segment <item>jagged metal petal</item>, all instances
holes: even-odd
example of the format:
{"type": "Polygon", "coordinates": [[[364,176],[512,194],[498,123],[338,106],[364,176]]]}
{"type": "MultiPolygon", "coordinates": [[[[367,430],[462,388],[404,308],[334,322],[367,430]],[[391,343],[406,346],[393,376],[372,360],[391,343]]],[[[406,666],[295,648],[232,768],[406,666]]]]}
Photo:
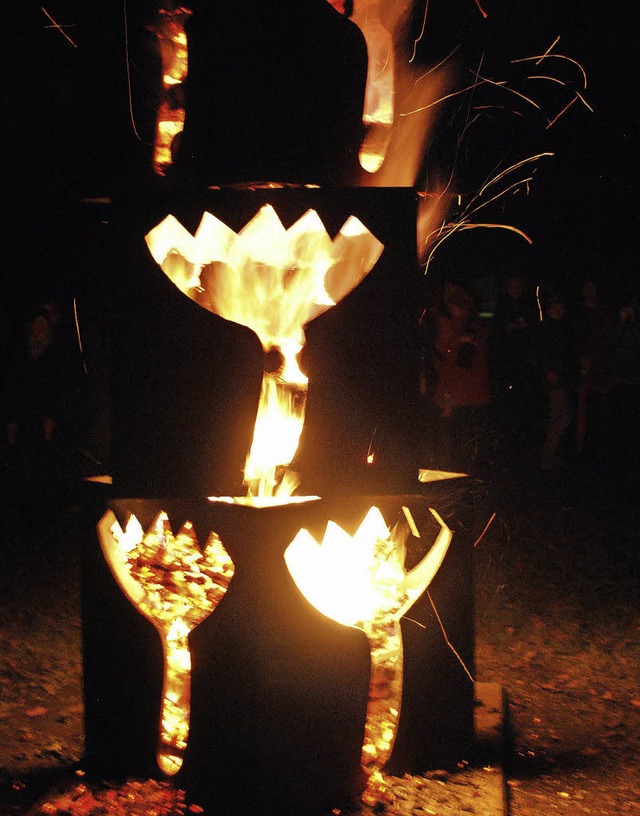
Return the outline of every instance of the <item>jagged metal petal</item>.
{"type": "Polygon", "coordinates": [[[266,204],[258,212],[240,231],[234,246],[230,262],[232,266],[240,266],[248,261],[285,269],[290,265],[291,253],[287,232],[272,205],[266,204]]]}
{"type": "Polygon", "coordinates": [[[228,264],[238,236],[231,228],[211,213],[205,211],[196,232],[194,241],[195,245],[194,260],[199,269],[209,263],[218,262],[228,264]]]}
{"type": "Polygon", "coordinates": [[[347,220],[334,240],[333,245],[333,252],[334,262],[325,280],[325,287],[329,296],[334,303],[338,303],[361,282],[377,262],[385,247],[367,228],[356,216],[350,216],[347,220]]]}
{"type": "Polygon", "coordinates": [[[145,240],[153,258],[179,290],[190,296],[193,289],[199,286],[199,273],[200,265],[198,260],[197,241],[173,215],[169,215],[145,236],[145,240]]]}
{"type": "Polygon", "coordinates": [[[107,510],[100,520],[97,525],[98,539],[105,559],[113,575],[116,575],[124,593],[131,602],[137,607],[144,601],[145,593],[142,587],[130,574],[128,569],[123,568],[126,561],[126,552],[141,542],[143,537],[142,529],[139,524],[131,526],[131,521],[136,516],[131,516],[124,532],[112,510],[107,510]],[[136,532],[139,526],[139,538],[135,542],[134,528],[136,532]]]}
{"type": "Polygon", "coordinates": [[[453,533],[435,510],[431,509],[431,513],[440,525],[440,531],[432,547],[422,560],[411,571],[406,573],[404,581],[404,589],[407,596],[407,600],[398,611],[397,617],[402,617],[427,589],[441,565],[447,552],[452,539],[453,533]]]}

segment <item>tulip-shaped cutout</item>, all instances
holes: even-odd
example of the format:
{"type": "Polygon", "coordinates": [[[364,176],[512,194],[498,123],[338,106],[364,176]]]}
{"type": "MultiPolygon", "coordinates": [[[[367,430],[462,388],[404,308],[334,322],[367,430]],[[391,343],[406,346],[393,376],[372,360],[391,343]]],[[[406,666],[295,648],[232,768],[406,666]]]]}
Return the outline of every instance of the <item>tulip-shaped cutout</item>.
{"type": "Polygon", "coordinates": [[[188,633],[212,613],[226,592],[234,571],[234,565],[218,536],[212,532],[203,551],[199,549],[192,523],[186,522],[174,537],[166,513],[161,512],[145,534],[135,515],[130,516],[124,532],[112,512],[108,511],[98,525],[100,541],[106,561],[124,593],[133,604],[156,628],[162,641],[164,657],[163,687],[157,758],[160,769],[169,776],[174,775],[181,767],[189,733],[191,660],[188,642],[188,633]]]}
{"type": "Polygon", "coordinates": [[[298,356],[305,343],[304,325],[339,302],[369,273],[382,253],[383,246],[356,217],[350,216],[332,241],[317,212],[311,209],[286,230],[273,207],[267,203],[238,234],[206,211],[194,236],[170,214],[146,235],[146,241],[153,258],[178,288],[205,308],[226,319],[249,327],[257,334],[270,361],[265,370],[252,444],[245,466],[244,480],[249,496],[291,495],[298,483],[284,477],[295,455],[304,423],[308,381],[298,364],[298,356]]]}
{"type": "Polygon", "coordinates": [[[402,694],[403,649],[400,620],[424,592],[437,572],[450,544],[452,533],[435,511],[431,511],[441,528],[434,544],[419,564],[408,572],[404,566],[409,529],[417,530],[408,509],[403,508],[411,523],[409,527],[399,524],[390,532],[378,507],[372,507],[353,537],[329,520],[322,542],[318,544],[307,530],[301,529],[285,552],[285,560],[290,573],[301,592],[320,612],[340,623],[360,628],[368,637],[371,653],[371,677],[361,764],[369,777],[369,791],[375,786],[379,773],[391,754],[399,720],[402,694]]]}

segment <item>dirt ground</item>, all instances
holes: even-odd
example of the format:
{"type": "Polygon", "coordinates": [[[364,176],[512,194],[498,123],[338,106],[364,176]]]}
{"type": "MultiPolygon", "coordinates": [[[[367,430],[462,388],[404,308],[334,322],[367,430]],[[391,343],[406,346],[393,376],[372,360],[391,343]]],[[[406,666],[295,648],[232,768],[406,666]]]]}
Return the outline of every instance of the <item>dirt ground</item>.
{"type": "MultiPolygon", "coordinates": [[[[615,484],[611,474],[586,474],[578,468],[552,476],[524,468],[472,483],[471,498],[480,510],[478,518],[494,519],[475,548],[476,624],[476,671],[478,680],[500,683],[508,694],[511,737],[506,759],[510,816],[546,816],[553,813],[633,816],[640,814],[640,647],[638,514],[636,492],[625,483],[615,484]]],[[[22,519],[17,528],[6,528],[0,563],[0,815],[21,816],[55,783],[72,775],[82,756],[81,629],[79,607],[78,516],[71,508],[38,528],[37,519],[22,519]]],[[[448,785],[446,777],[431,781],[440,787],[440,798],[422,795],[416,799],[401,791],[398,813],[415,814],[483,813],[474,807],[475,785],[448,785]]]]}
{"type": "Polygon", "coordinates": [[[577,472],[532,480],[527,476],[496,489],[496,521],[477,548],[476,577],[477,629],[477,664],[480,677],[501,683],[508,693],[513,740],[508,773],[512,816],[558,813],[575,814],[640,814],[640,656],[639,559],[637,490],[613,483],[610,472],[586,477],[577,472]]]}

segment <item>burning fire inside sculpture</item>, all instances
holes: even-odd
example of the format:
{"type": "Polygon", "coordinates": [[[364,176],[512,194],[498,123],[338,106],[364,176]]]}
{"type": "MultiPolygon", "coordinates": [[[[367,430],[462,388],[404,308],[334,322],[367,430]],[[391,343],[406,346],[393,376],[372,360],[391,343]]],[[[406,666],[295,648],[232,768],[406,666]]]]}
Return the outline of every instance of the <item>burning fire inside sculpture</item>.
{"type": "MultiPolygon", "coordinates": [[[[361,764],[379,785],[379,772],[391,754],[401,707],[402,687],[402,638],[399,621],[428,587],[446,554],[452,533],[434,511],[441,531],[427,555],[410,572],[405,571],[406,537],[417,527],[407,506],[402,508],[405,522],[389,530],[378,507],[372,507],[353,537],[330,520],[320,546],[306,530],[300,530],[285,552],[285,562],[301,593],[324,615],[346,626],[356,626],[365,632],[371,648],[371,676],[361,764]]],[[[160,719],[158,765],[170,777],[179,771],[188,737],[190,656],[187,634],[214,611],[232,579],[234,566],[219,538],[213,533],[202,552],[198,549],[192,526],[187,522],[174,537],[165,514],[160,513],[146,535],[134,515],[130,517],[124,532],[111,512],[101,522],[101,540],[105,556],[128,599],[155,625],[163,642],[164,659],[163,710],[160,719]]]]}
{"type": "Polygon", "coordinates": [[[155,259],[178,288],[224,318],[250,327],[259,335],[265,353],[275,352],[282,361],[275,370],[264,373],[252,445],[245,467],[245,481],[250,497],[290,495],[297,486],[294,479],[285,477],[285,470],[294,458],[304,421],[308,380],[297,363],[304,344],[304,325],[333,306],[361,281],[378,260],[383,247],[357,218],[350,217],[332,243],[316,211],[310,210],[286,231],[272,206],[266,204],[238,236],[211,214],[205,213],[195,236],[191,236],[171,215],[147,235],[147,242],[155,259]]]}
{"type": "Polygon", "coordinates": [[[163,772],[171,776],[179,770],[187,738],[189,717],[189,680],[191,664],[187,636],[191,629],[211,613],[223,596],[233,574],[234,567],[219,539],[213,534],[201,553],[191,525],[185,524],[175,537],[172,533],[165,513],[158,516],[152,529],[144,536],[135,516],[131,517],[124,533],[115,520],[109,532],[114,538],[105,546],[105,555],[127,596],[156,627],[163,641],[165,668],[158,763],[163,772]]]}
{"type": "MultiPolygon", "coordinates": [[[[219,363],[220,406],[227,399],[241,417],[254,414],[253,429],[229,450],[243,450],[243,496],[224,475],[201,480],[216,490],[194,493],[188,484],[175,488],[182,465],[163,483],[161,468],[173,469],[153,433],[136,441],[136,429],[159,421],[168,381],[183,373],[168,369],[161,384],[114,378],[121,393],[113,430],[119,443],[108,509],[98,523],[98,543],[87,554],[84,592],[86,741],[88,762],[98,774],[153,775],[156,770],[212,813],[272,812],[272,796],[280,791],[280,812],[330,812],[356,797],[372,804],[384,795],[383,770],[411,773],[458,758],[473,738],[473,631],[469,545],[416,490],[418,471],[399,417],[410,415],[418,382],[411,354],[417,350],[415,287],[420,261],[450,233],[471,227],[472,206],[456,224],[447,224],[445,190],[414,194],[434,104],[448,92],[448,72],[411,73],[400,41],[409,9],[391,0],[287,4],[289,35],[308,17],[318,27],[317,55],[328,42],[346,50],[333,74],[350,69],[347,91],[357,87],[358,123],[341,147],[326,147],[334,124],[324,123],[319,154],[312,121],[301,129],[291,123],[280,167],[264,144],[247,151],[226,143],[226,164],[217,154],[223,137],[214,132],[252,118],[239,99],[229,125],[208,115],[202,96],[221,81],[209,68],[225,36],[201,3],[189,8],[165,1],[153,25],[162,66],[152,164],[163,190],[130,227],[140,278],[153,283],[129,311],[139,310],[130,356],[155,353],[144,323],[166,323],[169,345],[183,343],[170,323],[173,307],[196,325],[215,325],[218,338],[242,330],[249,349],[256,337],[262,349],[259,395],[252,390],[249,362],[219,363]],[[430,586],[457,618],[467,645],[454,650],[432,623],[430,586]],[[413,221],[396,230],[402,212],[389,215],[396,202],[409,200],[413,221]],[[247,791],[239,790],[247,763],[257,766],[247,791]],[[151,462],[149,484],[136,476],[143,461],[151,462]],[[292,737],[282,736],[283,716],[292,718],[292,737]],[[214,30],[217,39],[205,56],[205,37],[214,30]],[[127,684],[150,690],[146,703],[127,684]],[[254,168],[265,169],[266,182],[255,182],[254,168]],[[384,332],[368,314],[387,319],[384,332]],[[303,133],[316,148],[297,145],[303,133]],[[250,385],[235,391],[224,379],[250,385]],[[124,658],[128,668],[108,666],[124,658]]],[[[175,387],[177,426],[201,397],[175,387]]],[[[247,58],[258,77],[276,33],[247,58]]],[[[301,44],[291,46],[292,73],[310,74],[301,44]]],[[[209,429],[186,428],[196,450],[209,429]]],[[[242,42],[244,10],[228,41],[242,42]]],[[[293,109],[300,100],[287,95],[281,109],[293,109]]],[[[228,78],[236,91],[248,74],[228,78]]],[[[224,431],[214,444],[227,451],[224,431]]]]}
{"type": "MultiPolygon", "coordinates": [[[[205,309],[256,331],[266,356],[276,352],[278,365],[264,372],[253,436],[244,469],[245,497],[212,497],[211,504],[252,510],[313,504],[318,497],[295,495],[299,479],[288,468],[294,458],[304,424],[308,380],[297,363],[305,342],[304,325],[342,301],[372,270],[385,248],[356,216],[349,216],[332,241],[317,212],[311,208],[287,230],[269,203],[237,234],[209,212],[205,212],[194,236],[172,215],[167,216],[145,236],[150,253],[176,287],[205,309]]],[[[429,586],[446,554],[453,534],[434,510],[430,513],[441,531],[415,567],[405,570],[406,538],[422,538],[410,508],[403,503],[399,520],[390,526],[376,505],[372,505],[352,536],[329,517],[320,546],[306,529],[300,529],[285,549],[282,558],[300,592],[320,613],[344,626],[360,628],[369,642],[370,677],[360,761],[367,783],[364,795],[370,798],[382,787],[380,773],[392,753],[400,717],[403,685],[403,650],[400,620],[429,586]]],[[[100,539],[105,558],[126,596],[155,627],[163,645],[164,673],[157,756],[158,766],[168,777],[179,773],[189,741],[191,657],[188,634],[215,610],[233,581],[234,562],[225,548],[225,535],[213,527],[201,552],[193,525],[188,518],[173,535],[171,518],[162,510],[145,533],[135,514],[128,517],[124,529],[110,510],[99,525],[100,539]]]]}

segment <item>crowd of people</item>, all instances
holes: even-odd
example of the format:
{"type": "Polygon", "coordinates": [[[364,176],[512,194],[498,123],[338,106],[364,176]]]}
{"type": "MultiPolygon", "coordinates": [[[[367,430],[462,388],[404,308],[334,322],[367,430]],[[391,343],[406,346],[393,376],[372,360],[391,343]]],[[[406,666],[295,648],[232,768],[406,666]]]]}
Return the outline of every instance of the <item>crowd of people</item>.
{"type": "Polygon", "coordinates": [[[601,296],[596,280],[587,277],[568,290],[552,283],[535,287],[524,274],[507,274],[495,298],[495,305],[491,315],[481,317],[472,287],[445,281],[423,313],[421,325],[423,371],[420,385],[425,409],[425,447],[431,466],[464,472],[481,472],[501,460],[509,465],[521,463],[541,471],[557,472],[577,461],[594,470],[601,467],[607,480],[612,472],[637,478],[640,449],[640,327],[637,294],[622,293],[610,300],[601,296]]]}

